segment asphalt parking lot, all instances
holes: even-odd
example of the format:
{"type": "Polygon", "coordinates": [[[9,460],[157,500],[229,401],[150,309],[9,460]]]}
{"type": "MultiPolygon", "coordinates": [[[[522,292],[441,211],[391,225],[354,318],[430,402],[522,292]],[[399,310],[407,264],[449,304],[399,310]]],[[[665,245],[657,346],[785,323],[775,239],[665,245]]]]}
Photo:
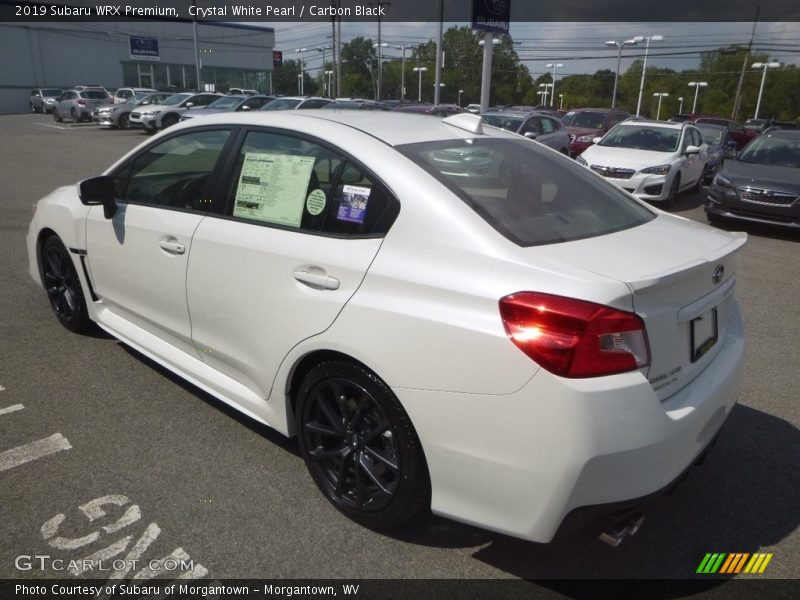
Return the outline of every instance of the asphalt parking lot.
{"type": "MultiPolygon", "coordinates": [[[[61,327],[51,313],[46,296],[28,277],[25,238],[33,202],[58,186],[67,185],[100,172],[147,136],[136,130],[116,131],[89,125],[57,124],[47,115],[0,116],[0,203],[0,454],[39,441],[53,451],[39,459],[10,466],[8,453],[0,456],[0,578],[79,577],[48,567],[19,570],[19,555],[43,555],[66,560],[83,558],[102,547],[130,553],[135,543],[143,559],[171,557],[193,562],[192,576],[216,578],[372,578],[691,579],[706,552],[768,552],[774,555],[764,575],[746,577],[800,579],[800,408],[797,379],[800,368],[800,235],[765,227],[747,227],[750,239],[740,258],[737,285],[749,342],[742,398],[707,459],[671,495],[655,500],[639,533],[614,549],[583,533],[545,545],[524,542],[428,515],[391,534],[376,533],[354,525],[327,503],[310,479],[294,442],[250,421],[106,335],[77,336],[61,327]]],[[[681,196],[674,213],[705,224],[701,193],[681,196]]]]}

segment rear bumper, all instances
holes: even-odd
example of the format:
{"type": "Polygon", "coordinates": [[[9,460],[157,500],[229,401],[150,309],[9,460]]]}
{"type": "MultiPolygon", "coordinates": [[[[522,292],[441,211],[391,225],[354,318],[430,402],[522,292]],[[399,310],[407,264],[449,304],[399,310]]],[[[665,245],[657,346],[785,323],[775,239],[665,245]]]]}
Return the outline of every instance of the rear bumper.
{"type": "Polygon", "coordinates": [[[738,399],[745,344],[739,308],[735,304],[721,351],[702,373],[673,396],[661,403],[643,375],[638,372],[585,380],[563,379],[541,370],[519,392],[506,396],[486,396],[401,389],[395,390],[417,428],[427,458],[432,484],[432,510],[437,514],[532,541],[550,542],[568,514],[578,508],[634,500],[657,492],[677,478],[701,455],[723,424],[738,399]]]}

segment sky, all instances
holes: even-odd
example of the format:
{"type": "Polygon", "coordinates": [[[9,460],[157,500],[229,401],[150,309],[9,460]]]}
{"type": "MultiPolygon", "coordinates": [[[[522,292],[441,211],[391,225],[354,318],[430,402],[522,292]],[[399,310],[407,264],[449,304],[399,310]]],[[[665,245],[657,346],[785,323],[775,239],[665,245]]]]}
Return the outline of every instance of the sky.
{"type": "MultiPolygon", "coordinates": [[[[617,49],[606,47],[604,43],[609,40],[623,41],[639,35],[663,35],[663,41],[651,43],[647,65],[679,70],[697,68],[701,52],[732,44],[747,45],[753,26],[752,22],[736,23],[706,23],[692,22],[670,23],[577,23],[511,23],[510,32],[517,53],[535,78],[545,72],[545,64],[557,62],[565,66],[557,71],[559,76],[572,74],[593,73],[598,69],[616,69],[617,49]]],[[[757,23],[754,45],[754,51],[767,51],[772,59],[785,64],[800,64],[800,23],[786,22],[757,23]]],[[[284,51],[284,59],[299,59],[298,47],[314,48],[330,44],[331,28],[329,23],[282,23],[262,23],[275,29],[275,49],[284,51]]],[[[437,23],[382,22],[381,39],[391,45],[415,45],[436,38],[437,23]]],[[[378,39],[378,23],[342,22],[342,36],[344,43],[359,36],[378,39]]],[[[625,46],[621,66],[622,73],[637,58],[641,58],[644,48],[625,46]]],[[[309,51],[303,54],[308,71],[314,73],[322,64],[321,52],[309,51]]],[[[400,57],[400,51],[389,48],[383,51],[386,57],[400,57]]],[[[465,23],[445,23],[445,27],[469,25],[465,23]]]]}

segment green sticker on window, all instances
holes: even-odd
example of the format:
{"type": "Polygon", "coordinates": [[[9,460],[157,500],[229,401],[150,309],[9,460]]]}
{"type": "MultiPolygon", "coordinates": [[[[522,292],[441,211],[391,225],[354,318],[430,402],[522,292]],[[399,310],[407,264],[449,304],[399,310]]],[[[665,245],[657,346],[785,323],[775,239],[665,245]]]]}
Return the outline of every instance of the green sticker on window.
{"type": "Polygon", "coordinates": [[[315,189],[308,194],[306,201],[306,209],[312,216],[316,216],[322,213],[326,204],[326,196],[324,191],[320,189],[315,189]]]}

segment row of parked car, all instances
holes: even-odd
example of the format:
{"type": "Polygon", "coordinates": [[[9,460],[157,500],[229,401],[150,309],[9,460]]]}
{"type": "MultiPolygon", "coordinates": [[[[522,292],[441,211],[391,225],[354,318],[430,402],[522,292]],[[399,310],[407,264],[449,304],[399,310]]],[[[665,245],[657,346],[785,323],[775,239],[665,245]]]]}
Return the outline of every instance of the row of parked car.
{"type": "MultiPolygon", "coordinates": [[[[798,153],[796,137],[792,135],[776,135],[777,131],[800,127],[797,123],[751,119],[744,125],[723,117],[702,114],[674,115],[667,121],[642,120],[616,109],[584,108],[559,112],[544,106],[503,106],[479,114],[486,125],[517,133],[575,159],[580,164],[603,176],[641,199],[671,207],[681,192],[700,189],[703,184],[712,183],[707,208],[710,218],[735,218],[721,206],[733,203],[746,218],[776,220],[793,220],[792,206],[800,192],[791,181],[797,181],[798,153]],[[726,162],[738,156],[740,161],[766,156],[764,167],[747,167],[748,179],[745,192],[726,193],[730,178],[720,171],[726,162]],[[765,135],[767,141],[752,145],[753,141],[765,135]],[[768,152],[758,149],[766,144],[772,149],[768,152]]],[[[113,128],[140,127],[150,134],[183,121],[222,112],[316,109],[359,110],[412,112],[443,117],[466,111],[459,106],[448,104],[403,103],[391,100],[380,102],[357,98],[334,99],[312,96],[278,97],[237,89],[226,95],[208,92],[163,92],[142,88],[120,88],[112,98],[102,87],[78,86],[71,90],[38,90],[31,98],[32,111],[53,112],[54,119],[91,120],[113,128]]]]}

